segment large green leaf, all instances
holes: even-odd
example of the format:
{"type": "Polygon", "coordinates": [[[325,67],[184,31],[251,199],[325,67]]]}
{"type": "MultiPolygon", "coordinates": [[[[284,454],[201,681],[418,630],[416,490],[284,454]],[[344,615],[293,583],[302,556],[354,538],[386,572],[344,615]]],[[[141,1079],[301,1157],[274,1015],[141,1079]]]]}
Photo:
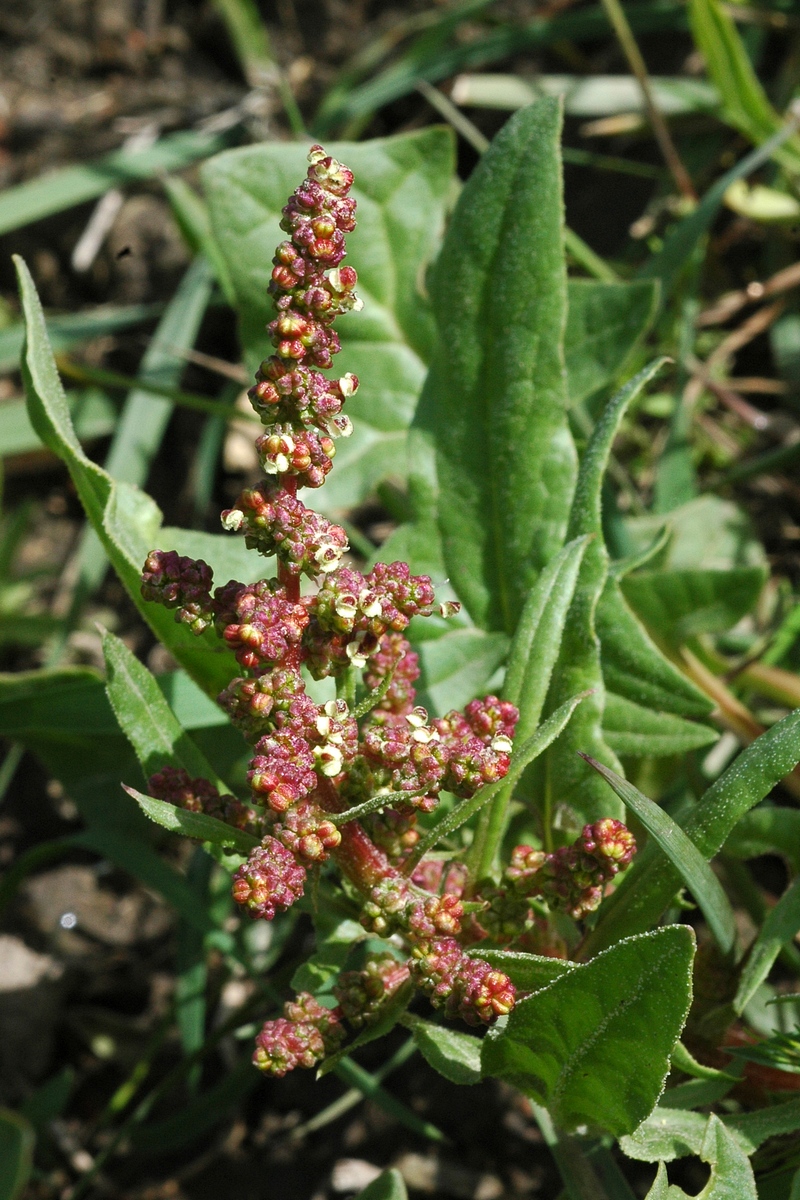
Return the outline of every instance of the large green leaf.
{"type": "Polygon", "coordinates": [[[161,515],[154,502],[137,488],[117,482],[86,456],[75,434],[47,335],[43,313],[34,283],[23,260],[15,258],[26,327],[26,340],[22,368],[30,419],[41,440],[66,463],[87,514],[111,562],[129,594],[156,635],[207,693],[215,695],[225,686],[235,672],[235,662],[210,630],[196,639],[187,628],[176,623],[173,614],[161,606],[142,601],[140,575],[145,556],[158,542],[161,515]]]}
{"type": "Polygon", "coordinates": [[[386,1169],[375,1180],[359,1193],[355,1200],[408,1200],[408,1194],[402,1177],[396,1169],[386,1169]]]}
{"type": "Polygon", "coordinates": [[[658,287],[655,281],[639,281],[632,283],[610,283],[593,280],[569,279],[568,284],[568,312],[564,343],[570,405],[574,406],[616,379],[629,356],[648,330],[654,317],[658,296],[658,287]]]}
{"type": "Polygon", "coordinates": [[[259,838],[207,815],[178,808],[174,805],[146,796],[132,788],[126,788],[127,793],[139,804],[141,809],[152,821],[171,832],[222,847],[230,847],[246,856],[259,845],[259,838]]]}
{"type": "Polygon", "coordinates": [[[787,859],[794,874],[800,873],[800,811],[782,806],[762,805],[748,813],[739,821],[724,844],[724,853],[738,859],[747,859],[766,854],[779,854],[787,859]]]}
{"type": "Polygon", "coordinates": [[[417,645],[421,668],[421,686],[434,711],[442,712],[461,707],[485,689],[488,682],[505,659],[508,648],[508,638],[502,633],[488,634],[479,629],[466,628],[453,630],[436,639],[423,641],[417,645]]]}
{"type": "Polygon", "coordinates": [[[471,951],[472,956],[485,960],[497,969],[505,973],[521,992],[534,992],[573,970],[577,969],[578,965],[570,961],[516,951],[490,950],[479,949],[471,951]]]}
{"type": "MultiPolygon", "coordinates": [[[[718,852],[742,816],[762,800],[779,780],[793,769],[800,758],[800,710],[783,718],[746,748],[706,792],[700,802],[687,817],[683,828],[704,858],[709,859],[718,852]]],[[[648,845],[613,894],[603,905],[598,922],[584,945],[585,954],[595,953],[620,938],[649,928],[657,921],[681,885],[680,875],[658,846],[648,845]]]]}
{"type": "Polygon", "coordinates": [[[655,711],[644,707],[607,690],[603,719],[603,736],[606,743],[620,757],[666,756],[686,753],[714,742],[718,736],[717,731],[707,726],[686,720],[672,713],[655,711]]]}
{"type": "MultiPolygon", "coordinates": [[[[449,129],[431,128],[414,133],[362,143],[333,143],[325,147],[354,170],[358,227],[348,238],[348,261],[357,269],[364,310],[341,318],[336,327],[342,340],[341,370],[357,373],[361,390],[346,406],[355,428],[352,438],[338,442],[336,465],[315,505],[336,510],[347,509],[365,496],[382,477],[395,472],[404,454],[406,431],[414,412],[435,338],[433,317],[420,285],[427,263],[435,257],[453,177],[453,139],[449,129]]],[[[305,146],[272,142],[227,152],[206,163],[202,173],[213,230],[231,277],[240,312],[240,336],[251,371],[272,351],[263,326],[275,315],[267,290],[275,247],[285,236],[278,227],[282,208],[307,171],[305,146]]]]}
{"type": "Polygon", "coordinates": [[[575,478],[576,456],[568,426],[563,334],[566,317],[566,283],[562,244],[561,175],[558,148],[561,121],[558,102],[545,100],[517,113],[499,133],[464,187],[429,282],[439,331],[439,343],[421,399],[417,423],[435,436],[439,487],[439,513],[447,569],[454,586],[477,625],[512,634],[531,584],[562,543],[575,478]]]}
{"type": "Polygon", "coordinates": [[[479,1083],[481,1079],[481,1040],[456,1029],[413,1018],[411,1025],[414,1040],[422,1055],[431,1066],[451,1082],[461,1085],[470,1085],[479,1083]]]}
{"type": "MultiPolygon", "coordinates": [[[[621,1148],[629,1157],[645,1162],[669,1161],[701,1152],[708,1127],[708,1119],[705,1115],[658,1106],[633,1134],[621,1139],[621,1148]]],[[[768,1138],[794,1132],[800,1127],[800,1100],[794,1099],[742,1114],[726,1115],[722,1118],[724,1125],[746,1155],[750,1155],[768,1138]]]]}
{"type": "Polygon", "coordinates": [[[766,568],[751,567],[722,571],[700,570],[666,571],[642,571],[627,576],[621,583],[622,592],[633,609],[654,635],[673,645],[678,645],[700,634],[721,632],[730,629],[755,606],[767,576],[766,568]]]}
{"type": "Polygon", "coordinates": [[[549,1108],[555,1122],[567,1130],[584,1125],[619,1136],[631,1132],[652,1112],[669,1069],[670,1055],[686,1018],[691,998],[691,969],[695,939],[687,926],[670,926],[621,942],[586,965],[567,974],[517,1004],[503,1030],[493,1030],[484,1038],[482,1061],[484,1073],[501,1077],[549,1108]]]}
{"type": "MultiPolygon", "coordinates": [[[[685,717],[708,716],[713,705],[659,650],[639,619],[632,611],[622,593],[617,579],[608,577],[596,611],[596,626],[601,644],[601,661],[605,685],[630,703],[644,709],[685,717]]],[[[645,729],[647,724],[647,713],[639,713],[645,729]]]]}

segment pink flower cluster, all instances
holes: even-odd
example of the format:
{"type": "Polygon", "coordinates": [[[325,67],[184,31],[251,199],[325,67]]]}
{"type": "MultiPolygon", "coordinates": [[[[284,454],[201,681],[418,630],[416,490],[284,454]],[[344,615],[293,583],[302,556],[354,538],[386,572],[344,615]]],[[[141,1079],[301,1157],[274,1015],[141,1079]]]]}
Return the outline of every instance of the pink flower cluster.
{"type": "Polygon", "coordinates": [[[286,1003],[283,1017],[267,1022],[257,1036],[253,1064],[263,1071],[280,1078],[297,1067],[311,1068],[338,1048],[344,1036],[340,1010],[326,1008],[308,993],[300,993],[294,1000],[286,1003]]]}
{"type": "MultiPolygon", "coordinates": [[[[262,840],[233,875],[233,897],[249,917],[272,920],[302,897],[308,874],[331,857],[362,901],[361,924],[374,933],[395,938],[395,951],[370,956],[362,970],[344,972],[335,991],[341,1007],[329,1010],[306,992],[285,1006],[282,1016],[265,1024],[256,1041],[255,1064],[274,1075],[317,1063],[341,1044],[345,1018],[355,1030],[374,1019],[410,979],[446,1014],[486,1025],[514,1007],[515,990],[507,976],[466,953],[464,944],[486,936],[491,923],[519,933],[526,928],[530,896],[540,896],[576,915],[588,910],[603,883],[631,858],[634,839],[615,821],[586,826],[579,845],[548,855],[519,846],[503,887],[466,900],[464,866],[424,860],[412,873],[408,858],[419,838],[416,821],[435,807],[443,790],[465,799],[507,774],[518,713],[514,706],[491,695],[433,720],[415,701],[420,664],[405,635],[412,620],[435,612],[434,586],[401,562],[379,563],[364,573],[341,560],[349,548],[345,531],[301,502],[297,487],[319,488],[331,468],[337,437],[352,430],[342,406],[359,384],[353,374],[330,380],[323,374],[341,347],[332,323],[337,316],[358,308],[355,270],[343,264],[346,234],[356,225],[351,172],[315,145],[306,178],[284,207],[281,225],[288,237],[277,248],[269,290],[278,312],[267,328],[275,352],[261,364],[249,396],[265,427],[256,444],[266,480],[244,490],[222,517],[224,529],[242,534],[247,547],[277,559],[277,577],[246,585],[234,580],[214,589],[210,566],[170,551],[149,554],[141,577],[144,598],[164,605],[198,637],[214,632],[241,669],[218,698],[253,750],[248,772],[249,803],[221,795],[208,783],[168,766],[151,778],[150,794],[253,832],[262,840]],[[318,705],[306,691],[303,670],[319,680],[332,676],[355,695],[355,672],[364,672],[360,723],[341,697],[318,705]],[[347,810],[367,804],[362,820],[347,819],[347,810]],[[305,595],[300,590],[303,575],[313,582],[305,595]]],[[[459,608],[448,603],[438,610],[448,616],[459,608]]]]}
{"type": "Polygon", "coordinates": [[[592,824],[587,824],[576,841],[549,854],[521,845],[514,849],[506,875],[519,895],[527,897],[539,896],[546,900],[551,909],[562,909],[576,920],[597,909],[602,899],[604,887],[618,872],[630,863],[636,851],[636,842],[631,832],[619,821],[606,817],[592,824]]]}

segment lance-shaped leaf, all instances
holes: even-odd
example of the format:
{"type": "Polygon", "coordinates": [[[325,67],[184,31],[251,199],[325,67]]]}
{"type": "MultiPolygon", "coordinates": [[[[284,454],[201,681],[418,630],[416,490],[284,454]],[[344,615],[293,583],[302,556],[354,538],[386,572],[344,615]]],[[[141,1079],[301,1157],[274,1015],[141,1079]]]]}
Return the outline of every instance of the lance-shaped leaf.
{"type": "Polygon", "coordinates": [[[706,861],[686,834],[667,813],[627,781],[591,758],[584,756],[591,766],[606,780],[623,802],[637,817],[664,852],[696,899],[721,950],[729,955],[734,947],[736,932],[733,911],[722,887],[706,861]]]}
{"type": "Polygon", "coordinates": [[[677,645],[701,634],[723,632],[731,628],[755,607],[767,576],[766,568],[745,567],[727,571],[697,570],[671,571],[645,571],[627,576],[621,583],[621,589],[627,601],[651,631],[662,641],[677,645]]]}
{"type": "Polygon", "coordinates": [[[171,832],[222,847],[229,847],[246,856],[259,845],[259,839],[254,836],[207,815],[178,808],[174,805],[146,796],[132,788],[125,786],[125,791],[137,802],[144,813],[157,824],[171,832]]]}
{"type": "MultiPolygon", "coordinates": [[[[353,194],[358,204],[356,230],[347,236],[347,262],[357,269],[364,310],[341,317],[336,326],[343,346],[336,368],[357,374],[361,389],[346,407],[355,427],[352,437],[338,441],[336,465],[323,491],[315,496],[315,508],[343,510],[358,502],[385,476],[394,473],[405,451],[406,430],[413,416],[435,338],[432,312],[420,286],[426,267],[438,250],[454,169],[452,132],[438,127],[363,143],[329,143],[325,148],[355,171],[353,194]]],[[[286,235],[280,230],[281,209],[305,174],[308,165],[305,145],[272,142],[226,152],[205,164],[202,174],[213,232],[228,269],[240,313],[240,336],[251,371],[272,351],[264,326],[275,316],[268,290],[275,247],[286,235]]]]}
{"type": "MultiPolygon", "coordinates": [[[[684,831],[704,858],[709,859],[717,853],[742,816],[762,800],[781,778],[792,770],[800,758],[800,710],[783,718],[746,748],[708,790],[684,823],[684,831]]],[[[583,952],[589,955],[615,942],[618,938],[639,932],[652,926],[659,918],[681,885],[681,875],[657,845],[649,845],[637,859],[612,896],[604,903],[597,924],[584,943],[583,952]]]]}
{"type": "Polygon", "coordinates": [[[563,339],[566,316],[566,281],[562,245],[562,204],[559,144],[561,120],[558,102],[546,99],[514,115],[497,136],[462,191],[440,255],[429,281],[440,336],[420,403],[417,424],[434,433],[439,484],[439,516],[448,575],[475,622],[485,628],[513,633],[528,591],[537,573],[561,547],[575,478],[576,456],[566,416],[567,399],[563,339]]]}
{"type": "Polygon", "coordinates": [[[607,692],[603,720],[603,735],[606,742],[615,753],[623,757],[664,756],[687,753],[717,740],[718,732],[710,727],[686,720],[672,713],[655,711],[644,707],[612,692],[607,692]]]}
{"type": "Polygon", "coordinates": [[[790,941],[800,929],[800,878],[795,880],[768,915],[750,951],[742,973],[734,1002],[735,1011],[740,1014],[752,998],[760,984],[765,980],[783,945],[790,941]]]}
{"type": "MultiPolygon", "coordinates": [[[[756,74],[747,51],[729,14],[717,0],[691,0],[688,7],[692,34],[705,62],[708,71],[722,99],[725,119],[758,146],[781,129],[781,118],[772,106],[756,74]]],[[[800,170],[800,141],[795,134],[774,155],[792,174],[800,170]]]]}
{"type": "Polygon", "coordinates": [[[568,314],[565,335],[565,357],[570,405],[575,406],[618,377],[626,361],[644,336],[654,319],[659,290],[654,280],[638,281],[631,283],[612,283],[595,280],[569,279],[568,284],[568,314]]]}
{"type": "Polygon", "coordinates": [[[451,1082],[461,1085],[478,1084],[481,1080],[481,1043],[480,1039],[450,1027],[437,1025],[409,1014],[404,1019],[404,1024],[411,1028],[414,1040],[422,1055],[431,1066],[451,1082]]]}
{"type": "MultiPolygon", "coordinates": [[[[153,501],[136,487],[117,483],[85,454],[76,436],[49,342],[42,308],[27,266],[20,258],[15,258],[26,329],[22,371],[31,423],[44,444],[66,464],[90,522],[98,534],[109,559],[133,601],[157,636],[206,692],[215,696],[231,679],[236,665],[210,630],[197,638],[174,621],[174,614],[159,605],[145,603],[141,596],[141,568],[147,554],[157,543],[162,515],[153,501]]],[[[209,535],[205,535],[209,550],[217,541],[209,535]]]]}
{"type": "Polygon", "coordinates": [[[556,707],[569,695],[588,689],[591,693],[566,731],[547,756],[545,789],[557,783],[559,802],[570,806],[580,823],[606,816],[621,816],[621,805],[610,803],[608,793],[577,754],[582,751],[620,771],[619,762],[604,740],[602,731],[605,691],[600,655],[600,645],[595,626],[595,613],[608,576],[608,555],[603,541],[601,519],[601,492],[603,479],[614,437],[626,408],[662,365],[658,359],[642,371],[612,398],[597,424],[583,457],[570,516],[568,537],[594,535],[583,556],[547,702],[548,710],[556,707]]]}
{"type": "Polygon", "coordinates": [[[675,924],[623,942],[516,1004],[503,1030],[491,1030],[483,1042],[482,1062],[484,1073],[505,1079],[550,1109],[554,1121],[568,1131],[582,1125],[620,1135],[632,1132],[653,1109],[668,1073],[671,1052],[685,1021],[691,999],[691,970],[695,941],[689,927],[675,924]]]}
{"type": "Polygon", "coordinates": [[[152,674],[114,634],[103,632],[103,650],[107,671],[107,694],[120,726],[133,746],[145,775],[149,776],[165,765],[183,768],[193,777],[203,777],[221,790],[226,789],[201,752],[179,723],[152,674]]]}

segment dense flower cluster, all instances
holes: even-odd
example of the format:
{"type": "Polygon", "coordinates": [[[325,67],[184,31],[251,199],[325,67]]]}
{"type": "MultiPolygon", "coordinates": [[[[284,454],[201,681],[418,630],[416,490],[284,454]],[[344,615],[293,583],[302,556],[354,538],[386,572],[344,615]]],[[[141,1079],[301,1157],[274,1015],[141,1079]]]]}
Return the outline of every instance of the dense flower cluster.
{"type": "MultiPolygon", "coordinates": [[[[340,346],[334,318],[358,307],[355,270],[343,264],[346,234],[356,225],[351,172],[315,145],[307,175],[283,210],[281,226],[287,236],[276,251],[269,290],[277,312],[267,329],[274,351],[261,365],[248,395],[265,428],[256,443],[265,480],[244,490],[222,517],[223,528],[243,535],[247,547],[277,559],[277,577],[246,584],[233,580],[215,588],[210,566],[169,551],[152,550],[143,568],[142,594],[168,608],[195,636],[217,637],[241,669],[218,698],[253,750],[247,774],[249,801],[221,795],[211,784],[167,766],[150,780],[151,795],[255,833],[260,842],[233,875],[233,898],[251,918],[272,920],[302,897],[309,874],[331,857],[360,901],[364,929],[392,939],[392,951],[370,955],[361,970],[343,972],[335,989],[340,1007],[330,1010],[306,992],[285,1006],[283,1016],[267,1022],[256,1040],[255,1064],[274,1075],[313,1065],[339,1047],[346,1022],[355,1030],[376,1019],[387,1003],[416,984],[446,1016],[486,1025],[513,1008],[516,991],[507,976],[463,948],[490,935],[501,943],[524,937],[531,930],[530,901],[536,896],[577,916],[591,909],[603,885],[633,854],[633,839],[616,821],[587,826],[578,845],[550,855],[519,846],[504,883],[468,893],[464,864],[408,860],[419,840],[418,820],[436,806],[443,790],[465,799],[507,775],[518,713],[514,706],[492,695],[432,720],[415,696],[421,666],[405,635],[411,620],[434,614],[433,584],[401,562],[378,563],[364,574],[343,559],[349,548],[345,530],[304,505],[297,488],[319,488],[332,467],[336,438],[352,431],[342,407],[359,385],[355,376],[325,377],[340,346]],[[342,697],[319,704],[306,692],[305,677],[336,679],[339,694],[356,695],[355,672],[362,672],[364,698],[355,713],[342,697]],[[347,811],[363,805],[360,820],[348,819],[347,811]],[[302,593],[301,576],[312,582],[302,593]]],[[[453,615],[459,605],[443,604],[440,615],[453,615]]]]}
{"type": "Polygon", "coordinates": [[[252,1063],[261,1070],[280,1077],[299,1066],[310,1068],[337,1049],[345,1034],[341,1021],[341,1011],[328,1009],[319,1003],[308,993],[300,993],[295,1000],[284,1005],[284,1016],[265,1023],[257,1037],[252,1063]]]}
{"type": "Polygon", "coordinates": [[[607,818],[586,826],[573,844],[546,855],[523,844],[515,848],[505,875],[520,896],[544,898],[551,909],[562,909],[577,920],[595,910],[602,900],[604,886],[622,869],[630,863],[636,851],[635,838],[620,821],[607,818]]]}

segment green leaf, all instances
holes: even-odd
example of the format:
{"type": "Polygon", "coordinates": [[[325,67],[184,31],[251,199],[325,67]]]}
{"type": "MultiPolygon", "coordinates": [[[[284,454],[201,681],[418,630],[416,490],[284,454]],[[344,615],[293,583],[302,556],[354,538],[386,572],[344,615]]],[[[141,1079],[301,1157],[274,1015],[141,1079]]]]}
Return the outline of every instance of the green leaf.
{"type": "Polygon", "coordinates": [[[192,777],[202,776],[221,790],[225,790],[225,785],[215,774],[209,764],[175,717],[153,675],[116,636],[103,631],[103,650],[107,671],[107,694],[120,726],[132,744],[146,777],[165,765],[184,768],[192,777]]]}
{"type": "Polygon", "coordinates": [[[592,767],[606,780],[627,807],[632,811],[662,849],[696,899],[721,950],[730,955],[735,944],[736,930],[734,914],[721,884],[693,842],[668,814],[631,784],[588,756],[584,756],[592,767]]]}
{"type": "Polygon", "coordinates": [[[229,681],[235,670],[234,659],[221,648],[218,640],[210,631],[197,638],[175,622],[173,614],[159,605],[144,603],[140,593],[140,574],[144,559],[158,537],[161,515],[155,503],[137,488],[118,483],[85,455],[75,434],[46,333],[43,312],[30,274],[22,259],[15,258],[27,331],[22,368],[30,419],[41,440],[65,462],[87,514],[124,586],[155,634],[207,693],[215,696],[229,681]]]}
{"type": "Polygon", "coordinates": [[[713,705],[659,650],[636,615],[631,610],[621,592],[618,579],[608,577],[597,607],[596,626],[601,645],[601,664],[606,687],[631,703],[644,708],[685,717],[708,716],[713,705]]]}
{"type": "Polygon", "coordinates": [[[610,283],[588,280],[568,279],[568,312],[564,343],[570,405],[575,406],[615,380],[623,369],[628,358],[647,332],[654,318],[658,299],[658,288],[654,281],[639,281],[632,283],[610,283]]]}
{"type": "MultiPolygon", "coordinates": [[[[762,800],[781,778],[792,770],[800,758],[800,712],[795,712],[779,721],[744,750],[706,792],[702,799],[685,820],[684,831],[704,858],[710,859],[718,852],[742,816],[762,800]]],[[[594,930],[587,937],[584,950],[587,954],[595,953],[619,938],[647,929],[657,921],[681,885],[680,874],[658,846],[645,847],[612,896],[607,899],[594,930]]]]}
{"type": "Polygon", "coordinates": [[[501,1077],[549,1108],[555,1122],[568,1131],[582,1125],[620,1135],[632,1132],[652,1111],[668,1074],[670,1054],[683,1026],[691,999],[691,968],[694,950],[693,932],[686,926],[669,926],[635,938],[626,939],[588,963],[517,1003],[503,1030],[491,1030],[484,1039],[482,1061],[484,1073],[501,1077]]]}
{"type": "MultiPolygon", "coordinates": [[[[728,123],[758,146],[781,129],[781,118],[769,102],[731,17],[716,0],[689,0],[689,15],[692,34],[710,75],[722,99],[723,114],[728,123]]],[[[789,171],[795,173],[800,169],[800,141],[795,134],[776,154],[775,158],[789,171]]]]}
{"type": "Polygon", "coordinates": [[[787,859],[794,874],[800,873],[800,810],[783,807],[763,805],[744,815],[730,834],[724,845],[724,853],[738,859],[747,859],[766,854],[779,854],[787,859]]]}
{"type": "Polygon", "coordinates": [[[478,629],[462,629],[451,631],[436,639],[423,641],[417,645],[421,670],[421,686],[434,711],[443,712],[462,707],[482,691],[505,659],[508,651],[508,638],[502,633],[488,634],[478,629]]]}
{"type": "Polygon", "coordinates": [[[800,877],[789,886],[775,907],[770,910],[758,935],[750,950],[742,972],[736,995],[733,1003],[737,1014],[741,1014],[762,982],[766,979],[783,945],[792,940],[800,928],[800,877]]]}
{"type": "MultiPolygon", "coordinates": [[[[519,709],[519,718],[515,735],[519,743],[526,741],[538,726],[560,648],[566,619],[570,608],[581,564],[589,539],[585,537],[573,540],[543,569],[526,600],[512,645],[502,695],[519,709]]],[[[513,788],[509,783],[499,791],[491,806],[483,811],[470,848],[468,862],[474,876],[480,879],[490,875],[505,834],[513,788]]]]}
{"type": "Polygon", "coordinates": [[[518,951],[484,950],[479,948],[469,952],[471,956],[485,961],[508,976],[517,989],[523,992],[535,992],[578,967],[578,964],[565,960],[530,954],[518,951]]]}
{"type": "Polygon", "coordinates": [[[657,513],[625,520],[625,533],[635,550],[644,552],[666,525],[670,536],[658,565],[664,570],[679,571],[701,568],[706,570],[723,571],[745,567],[760,567],[766,564],[765,553],[746,513],[737,504],[707,494],[689,501],[665,515],[657,513]]]}
{"type": "Polygon", "coordinates": [[[562,245],[561,175],[558,148],[561,120],[558,102],[546,99],[514,115],[499,133],[463,189],[429,284],[439,330],[439,342],[421,400],[417,423],[435,437],[440,494],[439,513],[447,569],[454,586],[477,625],[513,634],[526,595],[537,573],[561,547],[575,475],[575,452],[568,426],[563,331],[566,318],[566,284],[562,245]]]}
{"type": "Polygon", "coordinates": [[[426,1061],[436,1070],[451,1082],[460,1085],[471,1085],[481,1082],[481,1040],[457,1030],[414,1018],[410,1025],[415,1042],[426,1061]]]}
{"type": "Polygon", "coordinates": [[[0,1111],[0,1200],[17,1200],[21,1197],[30,1177],[33,1164],[33,1152],[36,1139],[34,1129],[24,1117],[3,1107],[0,1111]]]}
{"type": "Polygon", "coordinates": [[[701,634],[727,631],[755,607],[767,577],[766,568],[755,567],[722,571],[700,570],[668,571],[659,570],[639,572],[628,576],[621,583],[622,592],[634,611],[654,635],[673,645],[679,645],[701,634]]]}
{"type": "Polygon", "coordinates": [[[582,460],[569,520],[568,538],[594,535],[584,554],[567,620],[547,702],[550,710],[570,695],[590,688],[591,694],[545,761],[545,782],[542,788],[546,825],[549,793],[557,786],[559,803],[571,808],[579,825],[606,816],[620,816],[622,811],[578,756],[578,752],[589,753],[613,768],[620,769],[618,761],[603,739],[602,724],[605,700],[599,641],[595,626],[595,612],[608,577],[608,555],[602,538],[601,499],[602,484],[613,440],[625,410],[663,364],[657,359],[627,383],[609,402],[595,428],[582,460]]]}
{"type": "MultiPolygon", "coordinates": [[[[625,1154],[639,1161],[670,1161],[692,1154],[700,1154],[707,1142],[708,1118],[701,1114],[658,1106],[632,1135],[622,1138],[620,1144],[625,1154]]],[[[722,1123],[744,1154],[750,1155],[768,1138],[795,1132],[800,1126],[800,1100],[793,1099],[746,1113],[723,1116],[722,1123]]]]}
{"type": "MultiPolygon", "coordinates": [[[[365,497],[382,478],[396,472],[436,336],[430,307],[420,292],[420,280],[438,245],[453,177],[453,139],[450,130],[431,128],[409,134],[362,143],[332,143],[325,148],[353,169],[356,179],[352,193],[358,201],[358,227],[348,238],[348,262],[357,268],[364,311],[345,315],[336,325],[342,342],[341,369],[357,373],[361,390],[346,406],[355,428],[352,438],[338,441],[336,465],[319,499],[327,511],[348,509],[365,497]]],[[[276,244],[285,237],[278,226],[283,205],[307,172],[306,148],[299,144],[263,143],[222,154],[204,165],[202,173],[214,235],[228,267],[240,310],[240,335],[249,367],[254,370],[271,349],[263,326],[275,316],[268,290],[276,244]]]]}
{"type": "Polygon", "coordinates": [[[702,1114],[658,1106],[633,1133],[620,1139],[620,1147],[627,1156],[638,1161],[653,1162],[669,1162],[682,1157],[699,1154],[707,1126],[708,1118],[702,1114]]]}
{"type": "Polygon", "coordinates": [[[559,650],[566,620],[589,538],[585,536],[573,540],[543,569],[526,599],[509,654],[509,663],[503,690],[504,697],[519,708],[520,718],[515,733],[521,741],[532,735],[539,722],[559,650]]]}
{"type": "Polygon", "coordinates": [[[162,827],[174,833],[224,847],[229,847],[246,856],[259,845],[259,839],[253,835],[233,827],[213,817],[179,808],[169,803],[146,796],[132,788],[125,786],[124,790],[137,802],[145,815],[162,827]]]}
{"type": "MultiPolygon", "coordinates": [[[[683,1122],[691,1140],[689,1148],[711,1167],[711,1175],[707,1184],[697,1196],[695,1200],[758,1200],[754,1176],[747,1155],[736,1138],[719,1117],[712,1113],[708,1118],[695,1114],[679,1114],[685,1118],[694,1118],[683,1122]]],[[[676,1133],[661,1138],[667,1153],[656,1158],[650,1156],[655,1148],[645,1133],[639,1142],[639,1132],[632,1137],[622,1139],[622,1148],[627,1155],[641,1160],[644,1156],[639,1147],[646,1148],[647,1157],[643,1161],[660,1161],[658,1176],[648,1197],[657,1200],[690,1200],[686,1193],[674,1186],[668,1187],[664,1162],[686,1154],[688,1142],[683,1139],[676,1122],[676,1133]]],[[[654,1115],[645,1125],[654,1124],[654,1115]]]]}
{"type": "Polygon", "coordinates": [[[192,131],[181,131],[164,137],[149,148],[136,151],[117,150],[95,161],[50,172],[41,177],[5,190],[0,201],[0,235],[100,196],[111,188],[129,181],[149,178],[165,171],[176,170],[216,152],[225,144],[223,138],[192,131]]]}
{"type": "Polygon", "coordinates": [[[674,714],[651,710],[611,692],[607,692],[603,720],[603,736],[606,743],[617,755],[624,757],[663,756],[686,753],[716,741],[719,735],[717,730],[687,720],[674,714]]]}
{"type": "Polygon", "coordinates": [[[359,1193],[355,1200],[408,1200],[408,1194],[402,1177],[396,1169],[388,1168],[363,1190],[359,1193]]]}
{"type": "Polygon", "coordinates": [[[211,265],[225,299],[231,307],[235,307],[235,294],[226,263],[212,234],[210,216],[207,207],[199,195],[179,175],[163,178],[163,184],[176,221],[193,254],[202,254],[211,265]]]}

